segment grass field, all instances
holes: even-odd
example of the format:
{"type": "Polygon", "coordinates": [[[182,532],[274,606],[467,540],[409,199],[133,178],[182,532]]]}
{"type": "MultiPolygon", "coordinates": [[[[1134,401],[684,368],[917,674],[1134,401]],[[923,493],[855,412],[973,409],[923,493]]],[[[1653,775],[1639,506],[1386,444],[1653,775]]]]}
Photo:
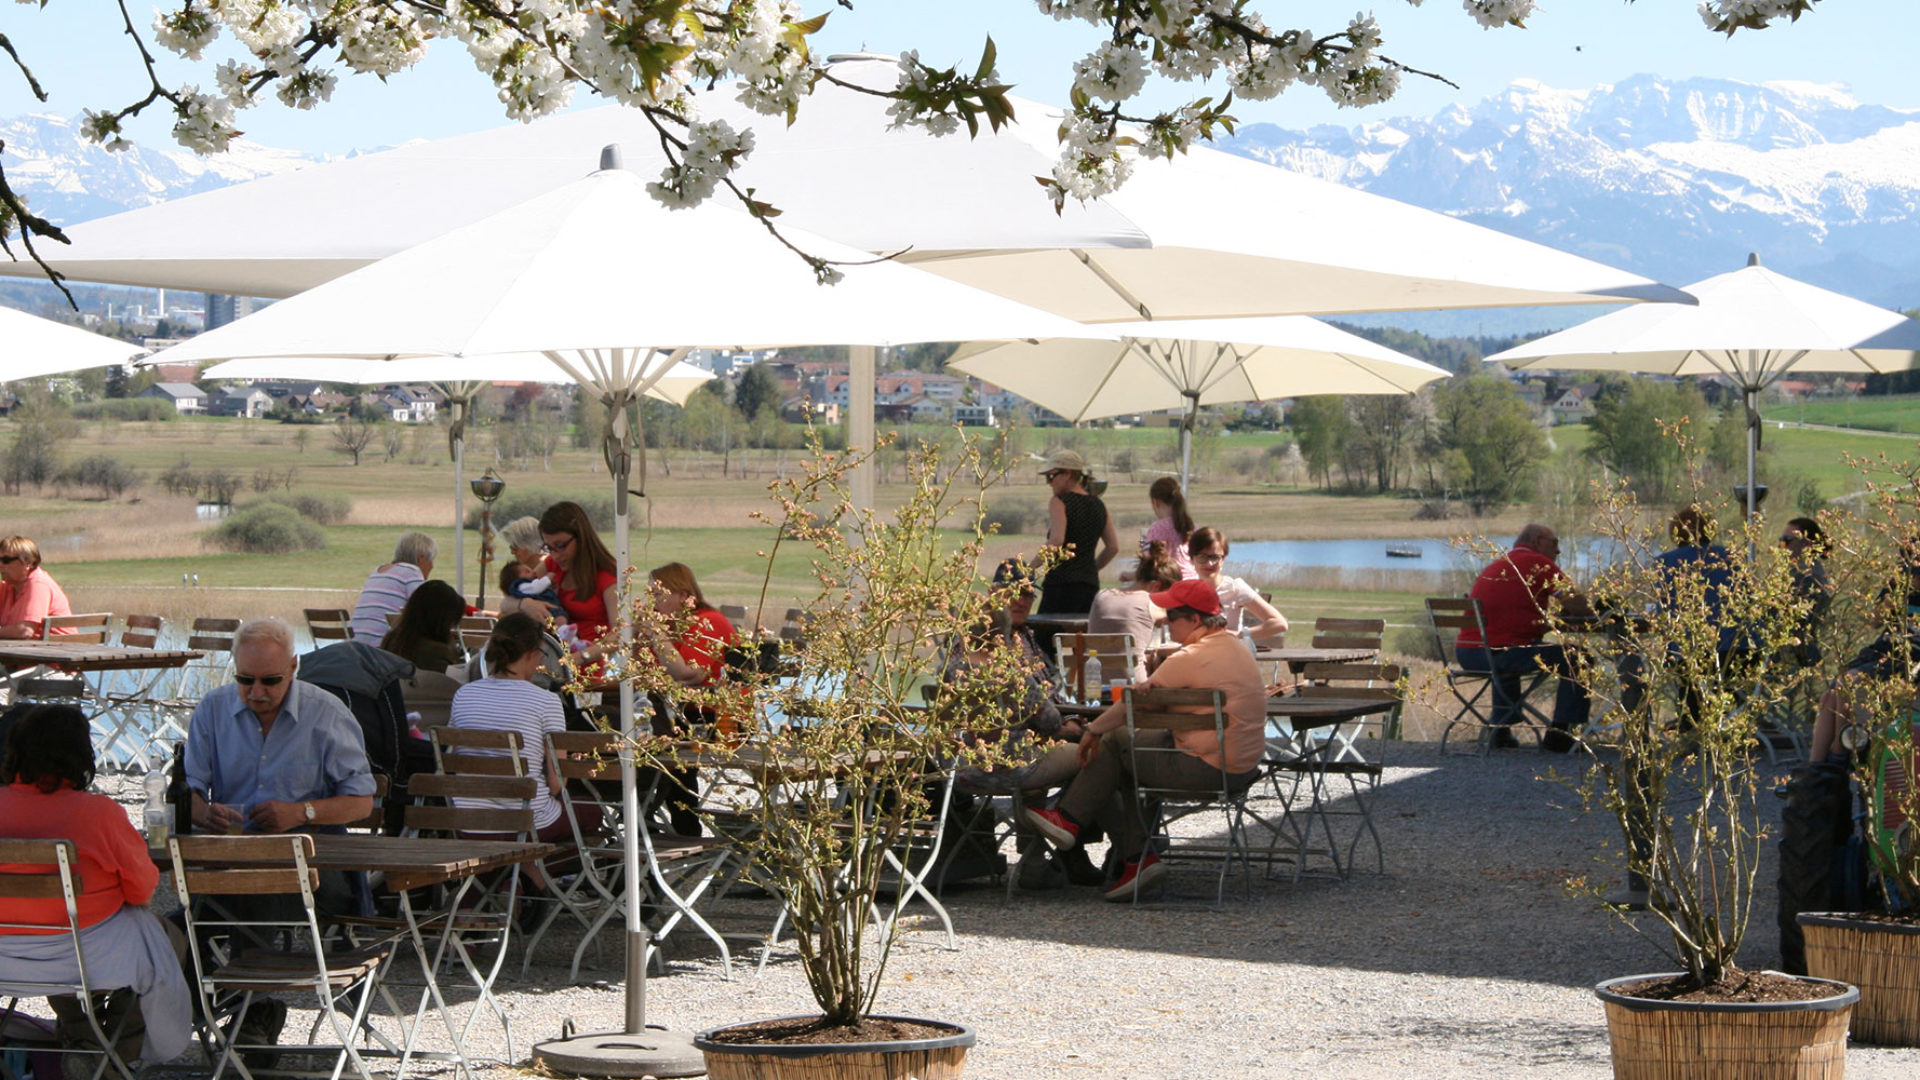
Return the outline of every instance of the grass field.
{"type": "MultiPolygon", "coordinates": [[[[197,615],[275,613],[298,618],[300,607],[348,604],[369,570],[388,559],[398,532],[417,527],[439,538],[442,554],[436,577],[453,578],[452,475],[442,428],[415,428],[392,461],[376,445],[357,467],[333,449],[330,431],[267,422],[199,419],[170,423],[85,423],[64,450],[67,459],[106,453],[140,469],[149,481],[124,501],[108,503],[44,493],[0,497],[8,531],[31,535],[42,545],[48,565],[81,609],[156,612],[175,619],[197,615]],[[183,459],[195,470],[224,469],[241,478],[244,504],[255,476],[293,477],[294,490],[345,494],[354,500],[347,523],[326,528],[326,549],[286,557],[208,551],[193,499],[166,495],[153,478],[183,459]]],[[[799,450],[733,453],[723,467],[718,455],[654,451],[633,534],[633,562],[642,568],[677,559],[693,566],[713,599],[745,604],[757,599],[771,530],[750,520],[752,511],[768,507],[766,483],[799,460],[799,450]]],[[[1262,481],[1241,473],[1238,479],[1197,482],[1192,504],[1198,522],[1222,528],[1234,541],[1476,535],[1506,538],[1542,509],[1519,507],[1482,519],[1415,521],[1416,501],[1398,496],[1326,495],[1300,477],[1262,481]]],[[[1433,580],[1423,576],[1239,569],[1273,592],[1290,618],[1304,626],[1318,615],[1379,615],[1409,625],[1433,580]]],[[[1111,486],[1106,497],[1124,544],[1150,521],[1145,487],[1164,470],[1147,459],[1169,458],[1176,433],[1163,429],[1023,432],[1022,449],[1037,450],[1070,436],[1097,467],[1131,453],[1136,469],[1104,469],[1111,486]]],[[[1818,430],[1767,430],[1764,474],[1813,478],[1830,497],[1863,487],[1842,453],[1909,455],[1913,448],[1898,440],[1818,430]]],[[[510,493],[541,492],[545,498],[604,496],[609,484],[597,452],[566,448],[553,455],[549,468],[501,469],[510,493]]],[[[990,558],[1037,549],[1046,493],[1034,471],[1023,467],[992,496],[995,509],[1014,508],[1025,529],[992,542],[990,558]]],[[[776,562],[768,605],[778,613],[809,593],[807,553],[788,549],[776,562]]],[[[1215,460],[1236,454],[1269,467],[1285,437],[1263,432],[1220,437],[1215,460]]],[[[878,494],[884,508],[901,498],[899,455],[890,455],[878,494]]],[[[1556,454],[1577,455],[1587,443],[1584,427],[1555,428],[1556,454]]],[[[488,433],[483,428],[469,444],[469,476],[492,460],[488,433]]],[[[477,544],[469,532],[466,590],[474,591],[477,544]]]]}
{"type": "Polygon", "coordinates": [[[1762,411],[1764,419],[1914,434],[1920,435],[1920,395],[1909,394],[1802,401],[1766,407],[1762,411]]]}

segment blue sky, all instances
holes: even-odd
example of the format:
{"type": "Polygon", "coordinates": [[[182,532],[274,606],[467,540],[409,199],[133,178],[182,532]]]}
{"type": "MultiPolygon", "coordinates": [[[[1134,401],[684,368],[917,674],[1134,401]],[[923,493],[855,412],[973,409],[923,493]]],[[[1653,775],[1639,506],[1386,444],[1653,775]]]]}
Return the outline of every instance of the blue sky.
{"type": "MultiPolygon", "coordinates": [[[[1245,122],[1269,122],[1292,127],[1430,114],[1452,103],[1476,102],[1520,77],[1563,88],[1583,88],[1640,73],[1847,84],[1862,102],[1920,109],[1920,82],[1912,78],[1912,54],[1920,42],[1920,3],[1915,0],[1828,0],[1801,23],[1725,38],[1708,32],[1695,14],[1695,0],[1545,0],[1526,30],[1482,31],[1454,0],[1430,0],[1416,9],[1399,0],[1372,4],[1387,34],[1390,54],[1408,64],[1448,75],[1461,89],[1412,78],[1394,101],[1368,110],[1337,109],[1310,90],[1293,90],[1272,102],[1240,104],[1235,113],[1245,122]]],[[[926,61],[971,63],[989,32],[999,47],[1000,69],[1024,97],[1055,103],[1065,98],[1070,64],[1094,41],[1092,28],[1048,19],[1030,0],[858,0],[853,12],[816,0],[809,10],[832,10],[827,29],[815,39],[825,51],[897,52],[916,47],[926,61]]],[[[271,104],[242,115],[249,139],[270,145],[334,153],[479,130],[506,123],[490,87],[458,48],[441,43],[420,67],[383,84],[368,78],[346,78],[330,104],[307,114],[271,104]]],[[[53,95],[45,107],[34,103],[14,70],[0,70],[0,115],[46,110],[71,115],[88,106],[117,105],[144,92],[137,60],[118,28],[118,11],[106,0],[52,0],[46,9],[6,3],[0,23],[53,95]]],[[[1265,0],[1260,6],[1272,23],[1328,33],[1363,5],[1353,0],[1265,0]]],[[[164,122],[134,127],[140,141],[166,141],[164,122]]],[[[1156,93],[1162,104],[1184,99],[1177,88],[1156,93]]]]}

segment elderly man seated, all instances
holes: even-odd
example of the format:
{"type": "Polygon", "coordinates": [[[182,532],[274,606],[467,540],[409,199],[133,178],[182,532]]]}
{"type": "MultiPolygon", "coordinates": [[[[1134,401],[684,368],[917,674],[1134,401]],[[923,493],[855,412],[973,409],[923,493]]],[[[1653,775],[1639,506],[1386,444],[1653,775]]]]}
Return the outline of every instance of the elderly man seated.
{"type": "Polygon", "coordinates": [[[1585,688],[1570,676],[1571,664],[1563,646],[1543,643],[1549,606],[1556,600],[1565,614],[1590,615],[1591,605],[1572,589],[1570,580],[1555,561],[1560,549],[1555,531],[1546,525],[1528,524],[1518,536],[1512,549],[1491,563],[1478,577],[1468,595],[1479,601],[1485,638],[1473,627],[1461,631],[1456,642],[1456,657],[1461,668],[1491,672],[1496,689],[1490,721],[1494,749],[1514,748],[1519,744],[1510,729],[1521,717],[1524,676],[1547,669],[1560,675],[1553,718],[1554,737],[1542,741],[1542,748],[1564,751],[1574,744],[1567,734],[1585,725],[1591,704],[1585,688]]]}
{"type": "Polygon", "coordinates": [[[376,568],[364,583],[351,617],[351,633],[354,640],[377,648],[389,630],[388,616],[399,614],[415,590],[431,575],[437,553],[437,543],[427,533],[405,532],[397,541],[393,560],[376,568]]]}
{"type": "Polygon", "coordinates": [[[1108,901],[1125,901],[1159,881],[1166,871],[1158,856],[1149,850],[1135,796],[1133,745],[1179,747],[1185,755],[1152,755],[1138,762],[1140,783],[1152,787],[1206,791],[1220,788],[1223,772],[1229,789],[1242,792],[1256,781],[1265,747],[1266,693],[1262,674],[1252,654],[1227,627],[1218,594],[1209,582],[1189,579],[1150,595],[1153,603],[1166,610],[1166,626],[1180,648],[1161,662],[1144,688],[1223,690],[1227,723],[1223,746],[1213,731],[1143,731],[1130,738],[1124,704],[1114,704],[1089,723],[1079,745],[1080,770],[1054,809],[1027,809],[1027,821],[1061,851],[1078,846],[1084,828],[1097,823],[1108,829],[1122,865],[1118,879],[1105,891],[1108,901]]]}
{"type": "MultiPolygon", "coordinates": [[[[194,828],[210,832],[337,831],[371,813],[375,789],[360,723],[340,700],[322,688],[295,680],[296,660],[293,631],[280,619],[262,618],[241,624],[233,640],[233,683],[215,689],[198,704],[190,721],[183,766],[192,794],[194,828]]],[[[324,872],[315,895],[316,905],[326,914],[352,914],[359,908],[354,881],[342,872],[324,872]]],[[[285,1004],[262,998],[246,1014],[239,1042],[273,1042],[285,1020],[285,1004]]],[[[284,918],[286,897],[220,897],[221,905],[238,916],[247,908],[266,918],[284,918]]]]}

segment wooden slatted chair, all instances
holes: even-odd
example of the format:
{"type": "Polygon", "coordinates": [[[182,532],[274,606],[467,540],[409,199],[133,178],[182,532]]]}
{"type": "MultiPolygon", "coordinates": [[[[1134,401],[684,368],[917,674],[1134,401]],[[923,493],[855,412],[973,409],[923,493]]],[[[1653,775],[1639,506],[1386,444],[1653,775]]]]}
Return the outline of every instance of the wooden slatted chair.
{"type": "Polygon", "coordinates": [[[120,644],[126,647],[152,649],[157,648],[164,632],[165,620],[162,616],[147,614],[129,614],[125,620],[125,624],[120,637],[120,644]]]}
{"type": "MultiPolygon", "coordinates": [[[[1242,864],[1247,896],[1251,897],[1252,865],[1245,827],[1247,790],[1233,791],[1224,772],[1219,787],[1199,790],[1154,787],[1141,781],[1142,765],[1156,755],[1185,754],[1175,744],[1162,747],[1140,746],[1140,731],[1213,731],[1220,745],[1225,745],[1226,716],[1224,691],[1206,689],[1158,689],[1141,691],[1129,688],[1122,693],[1132,742],[1134,796],[1150,851],[1156,849],[1169,866],[1182,861],[1216,862],[1220,865],[1213,907],[1222,907],[1227,877],[1236,859],[1242,864]],[[1170,828],[1177,823],[1213,810],[1221,813],[1225,820],[1224,837],[1174,838],[1170,828]]],[[[1139,889],[1131,899],[1139,904],[1139,889]]]]}
{"type": "Polygon", "coordinates": [[[73,841],[62,839],[0,839],[0,864],[13,868],[0,874],[0,897],[9,900],[64,901],[64,916],[59,922],[33,923],[0,921],[0,932],[64,933],[72,941],[73,967],[71,975],[59,979],[57,965],[49,961],[34,966],[35,979],[16,978],[0,970],[0,996],[8,999],[0,1012],[0,1021],[14,1015],[21,997],[75,996],[92,1035],[92,1048],[67,1047],[52,1051],[62,1056],[81,1055],[98,1058],[89,1080],[134,1080],[134,1069],[116,1047],[123,1030],[107,1033],[94,991],[113,988],[100,986],[91,980],[79,931],[77,899],[82,893],[73,841]]]}
{"type": "Polygon", "coordinates": [[[169,844],[175,884],[184,910],[197,978],[192,979],[205,1021],[204,1032],[218,1054],[211,1080],[218,1080],[231,1064],[250,1080],[253,1072],[238,1056],[331,1051],[336,1055],[332,1076],[349,1066],[363,1080],[374,1078],[355,1044],[390,947],[384,944],[327,954],[314,900],[319,874],[310,867],[314,838],[295,832],[286,835],[172,837],[169,844]],[[338,1042],[328,1045],[238,1044],[239,1023],[224,1031],[221,1021],[241,1017],[259,994],[311,992],[318,1014],[313,1033],[329,1023],[338,1042]],[[205,897],[238,895],[296,897],[300,903],[299,914],[278,918],[251,910],[241,919],[227,914],[205,897]],[[234,947],[219,955],[210,945],[215,937],[275,942],[274,947],[234,947]]]}
{"type": "Polygon", "coordinates": [[[42,624],[42,640],[56,640],[68,644],[106,644],[112,636],[115,616],[110,612],[94,612],[54,616],[49,616],[42,624]]]}
{"type": "Polygon", "coordinates": [[[1377,654],[1382,646],[1385,627],[1384,619],[1364,619],[1323,617],[1315,621],[1315,634],[1311,642],[1313,648],[1366,650],[1377,654]]]}
{"type": "MultiPolygon", "coordinates": [[[[619,734],[600,732],[548,732],[545,737],[549,759],[554,761],[563,781],[562,799],[582,864],[568,894],[574,909],[594,914],[572,958],[569,979],[577,983],[580,963],[589,944],[598,948],[601,928],[625,913],[623,852],[617,836],[622,805],[605,781],[619,779],[619,734]],[[597,808],[602,828],[591,833],[581,828],[581,811],[588,806],[597,808]]],[[[697,910],[704,897],[721,894],[733,856],[732,844],[723,836],[684,837],[661,834],[642,828],[640,835],[648,892],[665,910],[654,921],[647,962],[662,963],[664,942],[683,921],[695,927],[718,947],[725,977],[731,979],[731,951],[725,938],[697,910]]],[[[528,939],[528,955],[559,913],[557,907],[528,939]]]]}
{"type": "Polygon", "coordinates": [[[459,622],[457,632],[462,649],[470,656],[483,653],[492,634],[496,620],[487,616],[464,616],[459,622]]]}
{"type": "MultiPolygon", "coordinates": [[[[1455,728],[1464,724],[1473,727],[1477,752],[1484,753],[1491,747],[1492,731],[1490,725],[1494,708],[1503,692],[1490,670],[1462,667],[1457,658],[1457,639],[1461,631],[1472,627],[1486,641],[1484,624],[1478,600],[1466,597],[1426,598],[1425,603],[1448,686],[1459,707],[1442,732],[1441,753],[1445,753],[1455,728]]],[[[1543,671],[1522,678],[1520,686],[1521,718],[1524,724],[1533,717],[1525,706],[1526,698],[1547,679],[1543,671]]]]}
{"type": "Polygon", "coordinates": [[[302,610],[312,642],[316,648],[322,647],[322,642],[351,640],[351,610],[343,608],[310,608],[302,610]]]}
{"type": "Polygon", "coordinates": [[[1097,655],[1101,671],[1101,681],[1107,685],[1130,683],[1139,654],[1130,634],[1098,634],[1063,632],[1053,637],[1061,691],[1081,702],[1100,703],[1107,698],[1105,686],[1087,687],[1087,658],[1097,655]]]}

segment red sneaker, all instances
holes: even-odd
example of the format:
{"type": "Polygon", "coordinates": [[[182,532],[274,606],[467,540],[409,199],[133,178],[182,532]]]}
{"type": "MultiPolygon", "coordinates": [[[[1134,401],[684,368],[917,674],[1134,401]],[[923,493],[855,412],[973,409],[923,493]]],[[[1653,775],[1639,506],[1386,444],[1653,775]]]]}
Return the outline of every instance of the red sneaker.
{"type": "Polygon", "coordinates": [[[1025,821],[1056,848],[1063,851],[1076,847],[1078,840],[1079,826],[1068,819],[1059,810],[1025,808],[1025,821]]]}
{"type": "Polygon", "coordinates": [[[1166,873],[1166,868],[1155,853],[1149,851],[1138,860],[1130,860],[1125,864],[1119,880],[1106,891],[1105,898],[1110,901],[1123,902],[1134,899],[1137,892],[1142,892],[1161,881],[1166,873]]]}

